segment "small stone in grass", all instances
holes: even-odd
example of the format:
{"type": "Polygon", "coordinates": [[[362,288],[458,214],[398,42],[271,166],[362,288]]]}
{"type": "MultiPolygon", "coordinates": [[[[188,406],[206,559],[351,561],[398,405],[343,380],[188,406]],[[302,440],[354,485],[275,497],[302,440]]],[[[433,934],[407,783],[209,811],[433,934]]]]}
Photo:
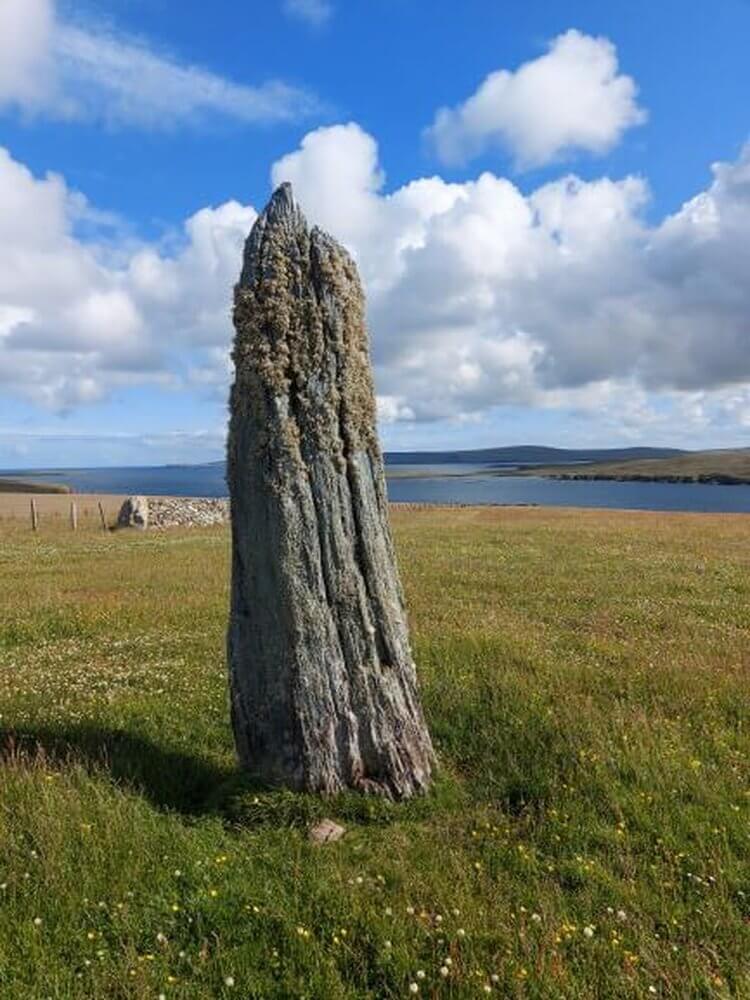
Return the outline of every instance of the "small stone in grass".
{"type": "Polygon", "coordinates": [[[322,844],[334,842],[340,840],[345,834],[345,828],[329,819],[325,819],[310,828],[309,834],[310,840],[316,844],[322,844]]]}

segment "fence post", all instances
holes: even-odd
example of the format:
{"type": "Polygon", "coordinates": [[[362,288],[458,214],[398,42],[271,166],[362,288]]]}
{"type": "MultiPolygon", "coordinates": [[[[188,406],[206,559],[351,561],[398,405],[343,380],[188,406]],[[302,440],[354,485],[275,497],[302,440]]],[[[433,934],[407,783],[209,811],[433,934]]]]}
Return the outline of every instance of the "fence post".
{"type": "Polygon", "coordinates": [[[107,524],[103,506],[101,501],[99,501],[98,506],[102,528],[103,531],[107,531],[107,524]]]}
{"type": "Polygon", "coordinates": [[[78,512],[76,503],[72,500],[70,510],[70,517],[71,529],[76,532],[78,525],[78,512]]]}
{"type": "Polygon", "coordinates": [[[35,533],[38,529],[38,514],[35,500],[31,499],[30,503],[31,509],[31,515],[32,529],[35,533]]]}

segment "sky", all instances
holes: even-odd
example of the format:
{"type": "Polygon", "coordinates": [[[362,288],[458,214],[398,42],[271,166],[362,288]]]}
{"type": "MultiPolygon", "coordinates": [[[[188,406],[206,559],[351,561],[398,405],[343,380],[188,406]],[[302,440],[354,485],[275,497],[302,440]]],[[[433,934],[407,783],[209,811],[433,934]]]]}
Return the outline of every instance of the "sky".
{"type": "Polygon", "coordinates": [[[571,447],[649,444],[693,448],[750,446],[750,60],[750,0],[590,2],[582,0],[302,0],[211,0],[0,0],[0,469],[203,462],[223,456],[230,381],[231,300],[244,240],[276,184],[289,180],[307,217],[342,241],[356,258],[366,290],[382,442],[390,450],[466,448],[529,443],[571,447]]]}

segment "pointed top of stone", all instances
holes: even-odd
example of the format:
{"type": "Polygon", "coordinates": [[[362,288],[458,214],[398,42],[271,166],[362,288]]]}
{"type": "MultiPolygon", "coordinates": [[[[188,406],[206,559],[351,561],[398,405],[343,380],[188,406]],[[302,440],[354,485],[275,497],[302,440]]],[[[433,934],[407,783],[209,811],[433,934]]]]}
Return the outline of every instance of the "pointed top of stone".
{"type": "Polygon", "coordinates": [[[256,220],[246,242],[244,256],[244,264],[239,285],[249,285],[258,271],[262,246],[267,235],[275,231],[285,232],[290,235],[299,231],[307,232],[308,228],[306,219],[294,196],[292,185],[288,182],[284,182],[277,187],[263,211],[256,220]]]}
{"type": "Polygon", "coordinates": [[[284,182],[275,189],[260,218],[264,221],[263,225],[285,225],[293,227],[307,228],[307,223],[299,205],[294,196],[293,189],[290,182],[284,182]]]}
{"type": "Polygon", "coordinates": [[[277,216],[288,214],[293,214],[298,207],[295,200],[292,186],[290,182],[283,182],[275,190],[265,210],[265,214],[277,216]]]}

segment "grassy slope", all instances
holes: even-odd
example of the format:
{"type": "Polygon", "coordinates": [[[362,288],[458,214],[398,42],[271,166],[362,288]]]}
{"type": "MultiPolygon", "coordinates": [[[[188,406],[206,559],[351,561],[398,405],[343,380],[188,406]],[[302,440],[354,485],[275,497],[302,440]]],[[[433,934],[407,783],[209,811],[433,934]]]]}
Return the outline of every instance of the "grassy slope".
{"type": "Polygon", "coordinates": [[[356,797],[323,806],[314,799],[243,789],[235,774],[226,707],[223,643],[227,592],[227,534],[222,530],[124,535],[0,529],[0,725],[6,729],[6,759],[0,771],[0,998],[286,998],[403,997],[414,982],[422,996],[563,998],[750,996],[750,611],[750,517],[456,509],[397,513],[395,521],[427,711],[443,765],[435,795],[417,804],[388,808],[356,797]],[[350,834],[339,844],[313,849],[299,824],[321,811],[344,819],[350,834]]]}
{"type": "Polygon", "coordinates": [[[561,466],[548,466],[524,470],[525,475],[562,476],[567,478],[620,479],[648,479],[659,480],[680,479],[694,481],[730,478],[739,482],[750,483],[750,449],[718,450],[694,453],[671,458],[630,460],[621,462],[598,462],[579,467],[561,466]]]}
{"type": "Polygon", "coordinates": [[[34,482],[24,481],[12,478],[0,478],[0,493],[15,493],[60,494],[70,494],[70,488],[66,485],[41,482],[34,482]]]}

